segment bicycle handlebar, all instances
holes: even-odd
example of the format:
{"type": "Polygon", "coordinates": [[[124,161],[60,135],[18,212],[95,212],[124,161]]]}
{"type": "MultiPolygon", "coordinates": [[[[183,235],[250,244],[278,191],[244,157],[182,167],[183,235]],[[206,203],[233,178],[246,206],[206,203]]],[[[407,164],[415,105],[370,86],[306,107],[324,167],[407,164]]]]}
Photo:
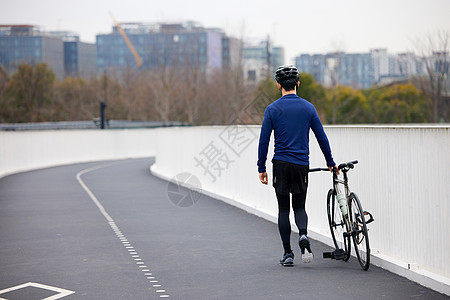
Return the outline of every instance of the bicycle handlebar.
{"type": "Polygon", "coordinates": [[[312,168],[314,169],[309,169],[309,172],[326,171],[330,171],[329,170],[328,168],[312,168]]]}
{"type": "MultiPolygon", "coordinates": [[[[354,165],[358,163],[358,161],[356,160],[348,162],[344,163],[341,163],[338,167],[339,171],[340,170],[347,167],[350,168],[354,168],[354,165]]],[[[309,169],[309,172],[325,171],[329,171],[329,169],[327,168],[311,168],[313,169],[309,169]]]]}
{"type": "Polygon", "coordinates": [[[339,171],[340,170],[347,167],[349,168],[353,168],[356,163],[357,165],[358,161],[356,160],[353,161],[345,163],[341,163],[338,167],[339,171]]]}

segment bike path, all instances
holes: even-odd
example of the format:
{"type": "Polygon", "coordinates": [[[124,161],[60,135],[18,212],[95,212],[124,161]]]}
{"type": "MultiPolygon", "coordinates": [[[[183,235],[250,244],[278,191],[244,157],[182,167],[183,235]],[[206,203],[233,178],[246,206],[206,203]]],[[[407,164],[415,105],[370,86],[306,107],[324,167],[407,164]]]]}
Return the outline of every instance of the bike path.
{"type": "Polygon", "coordinates": [[[278,261],[282,254],[277,225],[207,196],[203,195],[191,206],[181,207],[172,203],[168,196],[168,183],[151,175],[149,168],[154,159],[135,159],[121,161],[88,163],[57,167],[16,174],[0,179],[0,299],[41,299],[52,296],[56,299],[170,299],[399,299],[411,298],[432,299],[449,299],[447,297],[404,278],[372,265],[367,273],[362,271],[356,259],[352,257],[348,263],[321,258],[322,252],[331,250],[328,246],[313,240],[311,245],[316,257],[312,264],[301,264],[296,235],[292,234],[292,245],[296,255],[296,265],[290,269],[280,266],[278,261]]]}

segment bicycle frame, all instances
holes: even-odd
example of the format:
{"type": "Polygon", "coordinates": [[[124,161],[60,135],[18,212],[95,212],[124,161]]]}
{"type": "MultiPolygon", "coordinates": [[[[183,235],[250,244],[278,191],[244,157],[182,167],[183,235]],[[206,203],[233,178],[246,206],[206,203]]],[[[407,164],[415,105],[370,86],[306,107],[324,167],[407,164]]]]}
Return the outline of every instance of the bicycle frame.
{"type": "MultiPolygon", "coordinates": [[[[343,185],[344,189],[344,193],[346,200],[347,208],[351,207],[350,206],[350,189],[348,183],[348,176],[347,172],[350,170],[348,168],[344,168],[341,170],[343,174],[343,180],[339,179],[337,172],[337,169],[333,169],[333,187],[334,191],[333,192],[335,196],[341,191],[339,186],[343,185]]],[[[351,231],[351,228],[349,218],[349,214],[345,215],[342,215],[344,220],[346,223],[346,228],[351,231]]],[[[348,235],[352,232],[347,232],[348,235]]],[[[333,204],[334,206],[334,201],[333,204]]]]}
{"type": "Polygon", "coordinates": [[[338,241],[339,237],[329,226],[332,231],[333,240],[336,249],[346,249],[342,250],[335,251],[333,257],[336,258],[343,259],[347,261],[350,255],[350,240],[352,231],[352,222],[349,211],[350,207],[350,191],[348,181],[348,169],[342,169],[343,179],[339,179],[338,173],[338,169],[333,168],[332,185],[332,198],[337,200],[338,194],[343,194],[345,198],[345,202],[347,207],[347,214],[343,213],[340,206],[339,201],[332,200],[328,205],[332,207],[327,209],[332,212],[338,212],[340,217],[335,214],[336,213],[329,214],[329,220],[330,224],[334,224],[334,228],[342,228],[342,236],[343,240],[340,242],[338,241]]]}

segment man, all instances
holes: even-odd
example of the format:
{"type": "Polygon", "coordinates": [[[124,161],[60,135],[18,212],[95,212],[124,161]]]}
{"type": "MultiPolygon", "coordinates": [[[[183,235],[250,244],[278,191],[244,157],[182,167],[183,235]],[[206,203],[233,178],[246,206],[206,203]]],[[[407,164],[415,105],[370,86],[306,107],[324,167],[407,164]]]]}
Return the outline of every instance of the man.
{"type": "Polygon", "coordinates": [[[275,146],[273,160],[273,184],[278,202],[278,226],[285,253],[279,263],[284,266],[294,266],[294,255],[291,248],[290,241],[291,229],[289,217],[290,209],[290,194],[292,194],[292,206],[295,218],[295,222],[299,231],[299,245],[301,249],[302,261],[306,263],[313,261],[313,256],[307,234],[308,217],[305,208],[306,195],[308,183],[309,159],[309,130],[312,129],[320,146],[330,171],[333,167],[337,168],[332,156],[329,142],[315,108],[312,104],[296,95],[297,89],[300,85],[298,69],[291,65],[285,65],[278,68],[275,75],[277,86],[283,96],[271,104],[266,108],[260,134],[258,154],[258,166],[259,178],[262,184],[268,184],[268,178],[266,170],[266,162],[270,135],[274,130],[275,146]]]}

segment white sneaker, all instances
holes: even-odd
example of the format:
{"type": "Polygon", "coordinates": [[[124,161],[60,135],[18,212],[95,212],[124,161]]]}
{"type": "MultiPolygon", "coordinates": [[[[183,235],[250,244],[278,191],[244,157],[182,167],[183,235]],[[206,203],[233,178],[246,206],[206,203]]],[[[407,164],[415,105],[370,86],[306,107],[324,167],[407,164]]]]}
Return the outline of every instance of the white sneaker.
{"type": "Polygon", "coordinates": [[[313,253],[308,252],[304,254],[302,252],[302,254],[301,258],[303,263],[311,263],[313,261],[314,257],[313,253]]]}
{"type": "Polygon", "coordinates": [[[310,263],[313,261],[314,257],[310,247],[310,243],[308,238],[306,235],[302,235],[299,239],[299,244],[301,251],[301,258],[303,263],[310,263]]]}

